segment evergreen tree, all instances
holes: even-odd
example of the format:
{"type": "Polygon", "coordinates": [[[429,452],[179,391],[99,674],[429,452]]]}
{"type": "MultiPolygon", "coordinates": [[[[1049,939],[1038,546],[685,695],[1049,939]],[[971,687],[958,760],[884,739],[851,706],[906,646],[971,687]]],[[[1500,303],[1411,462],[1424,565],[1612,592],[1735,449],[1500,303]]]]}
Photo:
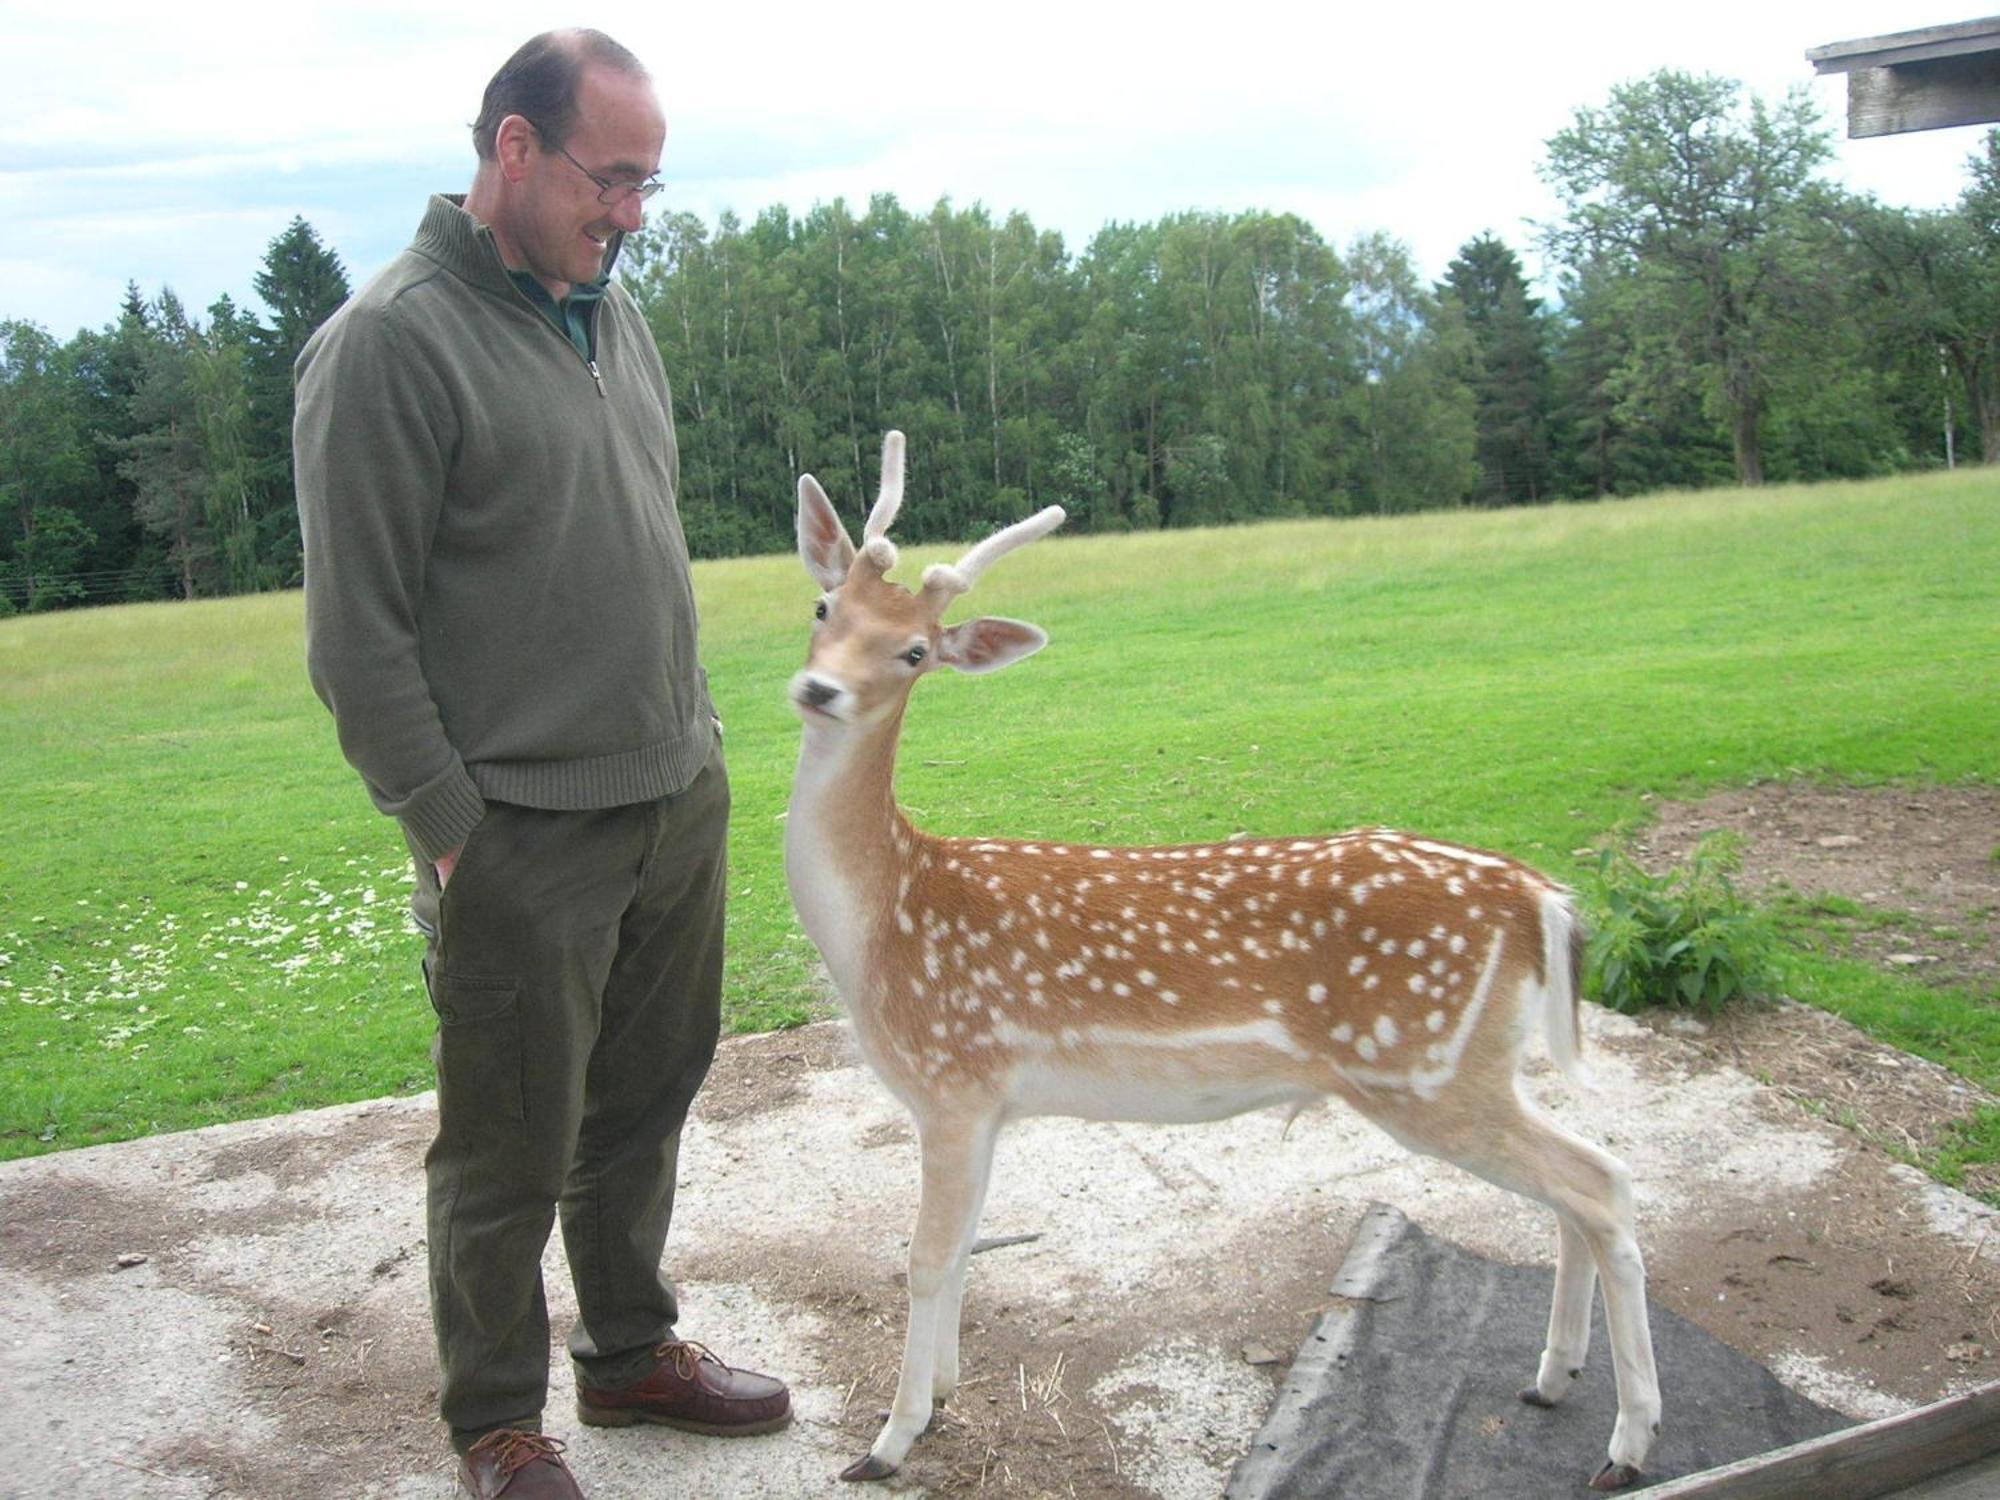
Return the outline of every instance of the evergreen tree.
{"type": "Polygon", "coordinates": [[[1551,388],[1547,326],[1539,299],[1530,296],[1518,257],[1489,232],[1467,242],[1447,268],[1447,279],[1438,292],[1455,298],[1463,312],[1477,357],[1473,382],[1480,476],[1475,497],[1484,504],[1528,503],[1545,499],[1551,491],[1552,473],[1548,423],[1551,388]]]}
{"type": "Polygon", "coordinates": [[[247,469],[239,481],[255,535],[256,575],[274,584],[295,584],[302,579],[301,549],[292,474],[293,366],[309,337],[346,299],[351,289],[342,263],[302,217],[297,217],[271,242],[251,285],[270,313],[268,327],[240,313],[223,339],[232,347],[241,346],[249,393],[248,426],[244,440],[247,469]]]}

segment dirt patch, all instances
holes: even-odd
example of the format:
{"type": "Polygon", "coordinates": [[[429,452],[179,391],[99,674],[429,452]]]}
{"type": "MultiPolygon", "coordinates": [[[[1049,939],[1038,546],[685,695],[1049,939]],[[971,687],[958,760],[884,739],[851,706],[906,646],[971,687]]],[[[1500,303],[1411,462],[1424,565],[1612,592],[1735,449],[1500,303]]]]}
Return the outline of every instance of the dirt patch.
{"type": "Polygon", "coordinates": [[[1715,793],[1697,803],[1662,802],[1656,823],[1634,841],[1645,864],[1682,860],[1707,833],[1728,832],[1740,839],[1743,884],[1762,891],[1787,890],[1807,899],[1832,896],[1867,908],[1867,917],[1849,921],[1848,941],[1856,955],[1930,979],[1967,986],[2000,1004],[2000,789],[1976,786],[1855,788],[1802,782],[1769,782],[1715,793]]]}
{"type": "MultiPolygon", "coordinates": [[[[1662,802],[1655,824],[1633,839],[1639,861],[1655,871],[1686,858],[1709,833],[1731,834],[1742,857],[1739,885],[1765,897],[1784,896],[1816,906],[1829,917],[1846,955],[1930,982],[1967,988],[1982,1002],[2000,1006],[2000,789],[1984,787],[1858,788],[1802,782],[1770,782],[1718,792],[1698,802],[1662,802]]],[[[1802,1107],[1850,1128],[1891,1151],[1917,1157],[1938,1146],[1953,1124],[2000,1099],[1943,1068],[1873,1040],[1839,1017],[1782,1000],[1773,1006],[1737,1008],[1708,1024],[1658,1014],[1641,1023],[1683,1034],[1697,1048],[1761,1080],[1802,1107]]],[[[1966,1187],[1991,1201],[2000,1195],[2000,1165],[1969,1167],[1966,1187]]]]}
{"type": "Polygon", "coordinates": [[[805,1027],[800,1029],[732,1039],[730,1046],[721,1047],[699,1094],[699,1112],[706,1121],[723,1122],[797,1098],[810,1074],[846,1065],[854,1060],[853,1052],[834,1028],[805,1027]]]}

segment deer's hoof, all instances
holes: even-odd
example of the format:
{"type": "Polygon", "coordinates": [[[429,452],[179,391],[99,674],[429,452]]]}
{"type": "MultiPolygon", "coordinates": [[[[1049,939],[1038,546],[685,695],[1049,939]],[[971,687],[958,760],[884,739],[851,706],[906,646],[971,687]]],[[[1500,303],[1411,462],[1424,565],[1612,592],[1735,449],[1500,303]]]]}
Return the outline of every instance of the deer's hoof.
{"type": "Polygon", "coordinates": [[[1639,1471],[1634,1465],[1607,1463],[1590,1482],[1590,1489],[1599,1492],[1611,1492],[1624,1489],[1633,1484],[1639,1477],[1639,1471]]]}
{"type": "Polygon", "coordinates": [[[1542,1395],[1538,1388],[1534,1386],[1529,1386],[1518,1393],[1519,1400],[1531,1406],[1547,1409],[1552,1409],[1557,1403],[1542,1395]]]}
{"type": "Polygon", "coordinates": [[[897,1472],[897,1465],[870,1453],[847,1467],[839,1476],[841,1480],[851,1482],[876,1481],[884,1479],[897,1472]]]}

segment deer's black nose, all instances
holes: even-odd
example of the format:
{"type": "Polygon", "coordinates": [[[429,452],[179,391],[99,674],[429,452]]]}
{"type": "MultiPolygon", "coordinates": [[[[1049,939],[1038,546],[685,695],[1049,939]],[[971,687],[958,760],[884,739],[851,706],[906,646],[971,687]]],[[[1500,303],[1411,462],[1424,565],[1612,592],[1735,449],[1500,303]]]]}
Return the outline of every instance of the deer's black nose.
{"type": "Polygon", "coordinates": [[[838,696],[840,690],[818,679],[807,679],[800,688],[799,697],[806,706],[817,709],[822,708],[838,696]]]}

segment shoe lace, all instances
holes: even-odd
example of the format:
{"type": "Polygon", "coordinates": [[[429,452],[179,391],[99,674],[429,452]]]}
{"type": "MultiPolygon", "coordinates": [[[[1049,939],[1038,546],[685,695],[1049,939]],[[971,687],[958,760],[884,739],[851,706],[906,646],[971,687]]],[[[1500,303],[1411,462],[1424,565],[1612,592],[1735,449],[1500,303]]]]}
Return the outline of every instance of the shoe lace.
{"type": "Polygon", "coordinates": [[[513,1429],[498,1429],[484,1435],[473,1444],[468,1454],[493,1450],[501,1474],[510,1476],[533,1462],[547,1461],[562,1465],[561,1454],[567,1446],[563,1441],[540,1433],[513,1429]]]}
{"type": "Polygon", "coordinates": [[[676,1374],[682,1381],[693,1381],[700,1363],[705,1360],[716,1365],[726,1373],[732,1369],[704,1345],[693,1341],[667,1340],[655,1350],[656,1357],[662,1360],[672,1359],[676,1374]]]}

